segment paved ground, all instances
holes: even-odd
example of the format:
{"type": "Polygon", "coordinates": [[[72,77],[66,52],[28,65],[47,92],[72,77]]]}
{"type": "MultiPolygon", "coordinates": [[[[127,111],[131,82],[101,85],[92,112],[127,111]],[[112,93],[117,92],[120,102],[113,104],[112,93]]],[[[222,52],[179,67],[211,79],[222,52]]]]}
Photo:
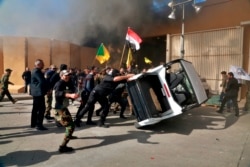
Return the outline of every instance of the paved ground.
{"type": "MultiPolygon", "coordinates": [[[[176,117],[164,121],[156,125],[141,129],[135,129],[134,124],[135,120],[133,116],[128,116],[128,120],[121,120],[118,116],[111,113],[107,120],[110,125],[108,129],[91,126],[85,126],[76,129],[74,135],[78,136],[78,139],[72,140],[68,144],[76,149],[73,153],[61,154],[57,151],[63,137],[64,128],[57,128],[53,122],[44,122],[44,125],[50,129],[47,131],[38,131],[30,128],[30,116],[32,100],[27,96],[20,95],[15,97],[20,100],[14,105],[7,101],[0,103],[0,137],[0,166],[36,166],[40,167],[49,166],[62,167],[66,166],[111,167],[122,167],[126,166],[139,167],[153,167],[151,166],[163,167],[250,167],[250,113],[241,111],[239,118],[235,117],[233,113],[227,113],[220,115],[215,112],[216,109],[212,107],[200,107],[176,117]]],[[[69,107],[74,116],[77,108],[76,105],[69,107]]],[[[99,119],[95,115],[94,120],[99,119]]]]}

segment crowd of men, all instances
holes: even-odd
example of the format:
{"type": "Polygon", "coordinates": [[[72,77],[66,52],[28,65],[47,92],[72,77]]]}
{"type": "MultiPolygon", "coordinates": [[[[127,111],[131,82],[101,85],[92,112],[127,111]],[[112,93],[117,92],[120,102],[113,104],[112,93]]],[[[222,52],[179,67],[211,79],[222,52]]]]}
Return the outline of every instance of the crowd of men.
{"type": "MultiPolygon", "coordinates": [[[[43,60],[37,59],[34,64],[34,69],[31,70],[27,67],[23,73],[22,78],[25,83],[25,93],[29,93],[33,97],[33,101],[31,115],[31,122],[30,124],[31,128],[35,128],[40,131],[48,130],[43,124],[44,118],[48,120],[55,120],[56,125],[59,127],[65,127],[65,134],[62,142],[59,148],[59,153],[68,152],[73,150],[73,148],[66,146],[71,139],[77,138],[73,134],[75,127],[80,127],[82,124],[82,119],[85,114],[88,113],[86,124],[89,125],[97,125],[100,127],[108,128],[108,125],[105,124],[106,118],[109,112],[111,104],[115,102],[119,105],[121,110],[120,115],[120,119],[126,119],[124,112],[128,104],[127,97],[124,96],[126,89],[126,83],[128,79],[134,75],[132,72],[125,71],[123,67],[119,70],[111,67],[107,67],[101,70],[94,66],[84,69],[84,70],[68,68],[67,64],[61,64],[59,68],[52,64],[49,68],[45,69],[43,60]],[[68,108],[70,101],[73,105],[75,100],[79,100],[81,102],[74,119],[72,116],[68,108]],[[101,117],[98,122],[94,122],[92,118],[95,108],[95,103],[98,102],[101,106],[96,113],[96,115],[101,117]]],[[[16,103],[16,100],[12,98],[8,90],[8,85],[12,83],[8,80],[12,71],[11,69],[6,69],[5,82],[5,90],[1,92],[2,94],[1,99],[6,94],[11,102],[16,103]]]]}

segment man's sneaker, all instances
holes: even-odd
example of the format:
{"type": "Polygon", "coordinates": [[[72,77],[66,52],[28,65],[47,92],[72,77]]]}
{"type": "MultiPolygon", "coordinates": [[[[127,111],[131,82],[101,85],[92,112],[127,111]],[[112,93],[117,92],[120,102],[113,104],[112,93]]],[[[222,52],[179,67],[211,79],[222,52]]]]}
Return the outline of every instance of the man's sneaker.
{"type": "Polygon", "coordinates": [[[59,147],[59,152],[61,153],[70,152],[74,150],[72,147],[62,146],[59,147]]]}
{"type": "Polygon", "coordinates": [[[100,116],[100,112],[103,111],[99,109],[94,112],[96,112],[96,116],[100,116]]]}
{"type": "Polygon", "coordinates": [[[71,136],[70,139],[78,139],[78,137],[76,136],[71,136]]]}
{"type": "Polygon", "coordinates": [[[109,128],[109,126],[105,124],[101,121],[99,121],[98,124],[99,127],[108,128],[109,128]]]}
{"type": "Polygon", "coordinates": [[[114,108],[113,113],[114,114],[118,113],[117,112],[114,108]]]}
{"type": "Polygon", "coordinates": [[[220,114],[222,114],[222,111],[218,110],[216,112],[220,114]]]}
{"type": "Polygon", "coordinates": [[[53,120],[55,118],[50,116],[51,115],[45,115],[45,118],[48,120],[53,120]]]}
{"type": "Polygon", "coordinates": [[[98,124],[92,121],[88,121],[87,120],[86,125],[96,125],[98,124]]]}
{"type": "Polygon", "coordinates": [[[126,119],[128,118],[123,115],[120,115],[120,118],[125,119],[126,119]]]}
{"type": "Polygon", "coordinates": [[[55,122],[56,126],[60,128],[60,127],[64,127],[63,126],[59,121],[55,120],[55,122]]]}
{"type": "Polygon", "coordinates": [[[49,129],[43,126],[38,126],[36,129],[40,131],[48,130],[49,129]]]}
{"type": "Polygon", "coordinates": [[[14,99],[12,102],[14,105],[17,101],[17,99],[14,99]]]}
{"type": "Polygon", "coordinates": [[[76,127],[80,127],[81,125],[80,126],[80,121],[76,120],[75,119],[74,123],[76,127]]]}

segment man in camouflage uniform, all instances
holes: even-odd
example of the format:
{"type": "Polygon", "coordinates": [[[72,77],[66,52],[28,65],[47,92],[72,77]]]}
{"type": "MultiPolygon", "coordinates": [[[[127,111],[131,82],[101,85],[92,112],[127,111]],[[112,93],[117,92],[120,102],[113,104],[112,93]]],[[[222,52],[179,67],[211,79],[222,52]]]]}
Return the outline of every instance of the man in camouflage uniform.
{"type": "Polygon", "coordinates": [[[4,74],[3,75],[1,79],[0,86],[0,101],[2,101],[5,95],[7,96],[10,101],[14,104],[15,104],[17,100],[13,99],[13,98],[10,93],[8,89],[8,86],[9,84],[14,85],[13,83],[9,81],[9,78],[11,74],[12,70],[8,68],[9,69],[6,69],[4,74]]]}
{"type": "Polygon", "coordinates": [[[67,143],[71,140],[69,139],[77,138],[71,135],[73,134],[75,127],[75,125],[73,121],[70,113],[67,107],[68,107],[69,103],[69,98],[74,99],[78,98],[80,96],[76,93],[70,92],[68,89],[68,83],[70,80],[70,73],[66,70],[64,70],[60,72],[60,78],[61,78],[55,85],[53,90],[52,107],[54,108],[55,112],[55,118],[62,126],[66,127],[65,135],[61,145],[60,144],[59,151],[61,153],[73,151],[73,147],[67,147],[67,143]]]}

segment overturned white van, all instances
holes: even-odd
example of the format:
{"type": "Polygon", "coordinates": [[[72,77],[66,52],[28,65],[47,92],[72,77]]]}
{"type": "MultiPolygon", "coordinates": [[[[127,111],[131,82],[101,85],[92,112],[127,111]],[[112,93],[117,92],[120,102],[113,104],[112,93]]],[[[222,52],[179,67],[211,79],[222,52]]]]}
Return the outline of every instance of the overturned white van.
{"type": "Polygon", "coordinates": [[[133,106],[134,113],[137,119],[137,123],[134,124],[138,128],[149,125],[155,124],[165,119],[173,117],[193,108],[198,106],[207,100],[207,96],[199,76],[195,70],[191,62],[186,61],[182,59],[175,60],[148,70],[147,72],[138,74],[134,76],[128,81],[127,85],[127,89],[132,102],[133,106]]]}

